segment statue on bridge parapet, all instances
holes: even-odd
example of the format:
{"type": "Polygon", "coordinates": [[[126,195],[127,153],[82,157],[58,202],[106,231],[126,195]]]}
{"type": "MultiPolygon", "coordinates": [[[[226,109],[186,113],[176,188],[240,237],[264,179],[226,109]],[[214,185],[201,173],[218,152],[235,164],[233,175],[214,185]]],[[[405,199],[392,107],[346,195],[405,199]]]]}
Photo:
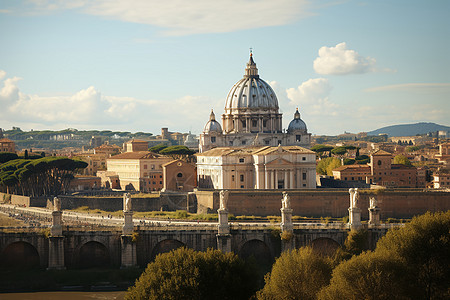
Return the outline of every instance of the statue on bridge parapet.
{"type": "Polygon", "coordinates": [[[351,188],[349,189],[350,197],[350,208],[358,208],[359,200],[359,193],[358,188],[351,188]]]}
{"type": "Polygon", "coordinates": [[[378,201],[375,197],[371,197],[370,196],[369,201],[370,204],[368,209],[369,211],[369,225],[373,225],[377,226],[380,225],[380,209],[378,206],[378,201]]]}
{"type": "Polygon", "coordinates": [[[61,203],[59,198],[58,197],[54,197],[53,202],[53,211],[61,211],[61,203]]]}
{"type": "Polygon", "coordinates": [[[348,210],[349,212],[349,223],[352,229],[358,229],[361,225],[361,209],[358,207],[359,203],[359,193],[358,188],[351,188],[349,189],[350,199],[350,206],[348,210]]]}
{"type": "Polygon", "coordinates": [[[128,212],[132,211],[131,196],[131,194],[129,193],[124,193],[123,198],[123,210],[124,212],[128,212]]]}
{"type": "Polygon", "coordinates": [[[290,209],[291,207],[290,198],[289,194],[285,191],[281,194],[283,194],[282,203],[282,208],[286,209],[290,209]]]}
{"type": "Polygon", "coordinates": [[[220,210],[227,210],[228,206],[229,191],[227,190],[223,190],[221,191],[220,192],[220,210]]]}
{"type": "Polygon", "coordinates": [[[374,197],[370,197],[369,200],[369,204],[370,202],[369,208],[377,208],[378,206],[378,200],[374,197]]]}

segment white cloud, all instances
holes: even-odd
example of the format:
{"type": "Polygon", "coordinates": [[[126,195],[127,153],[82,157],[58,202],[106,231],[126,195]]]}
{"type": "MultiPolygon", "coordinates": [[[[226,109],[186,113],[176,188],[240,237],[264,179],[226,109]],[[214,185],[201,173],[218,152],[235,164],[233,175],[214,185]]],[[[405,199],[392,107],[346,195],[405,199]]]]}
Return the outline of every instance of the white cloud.
{"type": "Polygon", "coordinates": [[[358,74],[370,72],[373,72],[376,61],[374,58],[367,57],[365,58],[359,55],[356,51],[348,49],[346,43],[342,42],[334,47],[321,47],[318,52],[319,56],[314,61],[313,65],[316,73],[324,75],[337,75],[358,74]]]}
{"type": "Polygon", "coordinates": [[[4,70],[0,70],[0,80],[4,78],[6,76],[6,72],[4,70]]]}
{"type": "Polygon", "coordinates": [[[85,13],[128,22],[147,24],[163,28],[168,35],[183,35],[205,33],[229,32],[247,29],[288,24],[312,14],[308,10],[309,0],[262,0],[258,1],[250,0],[193,0],[189,1],[179,0],[99,0],[91,1],[33,0],[34,7],[32,8],[34,13],[47,13],[51,11],[73,9],[85,13]]]}
{"type": "Polygon", "coordinates": [[[332,88],[327,78],[316,78],[314,79],[310,79],[304,82],[296,88],[290,88],[286,90],[287,96],[289,99],[291,105],[299,106],[303,109],[308,111],[308,114],[315,115],[336,115],[337,111],[338,105],[334,103],[329,100],[329,95],[332,88]]]}
{"type": "Polygon", "coordinates": [[[88,87],[68,96],[43,96],[26,94],[21,92],[18,86],[19,77],[3,79],[3,86],[0,90],[0,119],[5,123],[15,126],[20,125],[28,128],[57,129],[72,127],[90,129],[112,127],[122,130],[144,131],[158,133],[161,127],[168,127],[172,130],[186,131],[191,128],[195,132],[200,132],[208,120],[210,108],[213,108],[220,119],[222,100],[198,96],[186,96],[170,101],[136,99],[132,97],[120,97],[104,95],[93,86],[88,87]]]}

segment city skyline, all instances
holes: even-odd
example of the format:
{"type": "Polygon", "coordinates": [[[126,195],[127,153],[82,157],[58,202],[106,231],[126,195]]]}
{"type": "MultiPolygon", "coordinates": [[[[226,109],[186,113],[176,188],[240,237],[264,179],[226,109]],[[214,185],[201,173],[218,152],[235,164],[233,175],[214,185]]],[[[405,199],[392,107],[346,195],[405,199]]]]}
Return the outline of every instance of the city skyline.
{"type": "Polygon", "coordinates": [[[367,131],[390,125],[423,122],[432,122],[449,126],[450,105],[448,99],[450,95],[450,22],[446,17],[450,4],[446,1],[379,1],[375,2],[353,1],[213,1],[190,1],[188,6],[178,1],[48,1],[0,1],[0,26],[6,29],[0,35],[0,115],[3,129],[18,126],[25,130],[76,128],[151,132],[158,135],[161,126],[173,131],[200,133],[208,119],[210,110],[214,108],[217,118],[222,114],[228,91],[243,75],[251,46],[260,76],[276,91],[285,129],[297,106],[312,135],[367,131]]]}

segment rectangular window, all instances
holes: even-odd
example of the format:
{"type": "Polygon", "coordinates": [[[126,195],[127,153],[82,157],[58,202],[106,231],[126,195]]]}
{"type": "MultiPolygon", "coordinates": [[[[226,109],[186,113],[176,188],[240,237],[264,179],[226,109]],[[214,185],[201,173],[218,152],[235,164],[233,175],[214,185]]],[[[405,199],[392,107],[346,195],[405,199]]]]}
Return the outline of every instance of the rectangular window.
{"type": "Polygon", "coordinates": [[[239,161],[240,163],[244,163],[244,158],[240,158],[239,161]]]}
{"type": "Polygon", "coordinates": [[[232,174],[231,179],[234,183],[235,179],[235,176],[233,175],[232,174]]]}
{"type": "Polygon", "coordinates": [[[211,143],[215,143],[216,141],[216,137],[211,137],[211,143]]]}
{"type": "Polygon", "coordinates": [[[307,174],[305,173],[302,174],[302,179],[305,180],[306,180],[306,178],[307,174]]]}
{"type": "Polygon", "coordinates": [[[296,141],[299,142],[301,141],[301,135],[296,135],[296,141]]]}
{"type": "Polygon", "coordinates": [[[240,181],[243,182],[244,180],[244,176],[242,173],[240,176],[240,181]]]}
{"type": "Polygon", "coordinates": [[[246,143],[246,141],[244,139],[242,142],[242,145],[245,145],[246,143]]]}
{"type": "Polygon", "coordinates": [[[270,141],[269,140],[265,140],[265,145],[269,145],[270,141]]]}
{"type": "Polygon", "coordinates": [[[267,125],[267,121],[265,120],[263,120],[263,127],[266,127],[267,125]]]}
{"type": "Polygon", "coordinates": [[[246,128],[246,121],[242,121],[242,127],[245,128],[246,128]]]}
{"type": "Polygon", "coordinates": [[[147,169],[147,165],[145,163],[144,168],[145,169],[147,169]]]}
{"type": "Polygon", "coordinates": [[[253,120],[252,122],[252,126],[255,127],[257,126],[257,120],[253,120]]]}
{"type": "Polygon", "coordinates": [[[305,161],[306,159],[306,157],[302,157],[302,160],[305,161]]]}

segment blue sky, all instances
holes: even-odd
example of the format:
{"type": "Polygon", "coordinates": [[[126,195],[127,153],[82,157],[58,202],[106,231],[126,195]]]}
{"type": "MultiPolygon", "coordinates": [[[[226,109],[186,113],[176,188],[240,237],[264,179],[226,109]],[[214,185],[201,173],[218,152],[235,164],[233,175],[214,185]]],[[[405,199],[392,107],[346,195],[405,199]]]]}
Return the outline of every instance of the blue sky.
{"type": "Polygon", "coordinates": [[[159,132],[162,126],[172,131],[200,133],[209,116],[209,111],[213,108],[217,116],[222,114],[227,94],[232,85],[242,78],[251,47],[262,79],[270,83],[276,92],[286,128],[297,106],[311,133],[332,135],[347,132],[369,131],[388,125],[421,122],[433,122],[450,126],[450,1],[388,1],[224,0],[157,0],[73,0],[0,0],[0,128],[17,126],[23,129],[62,129],[67,128],[159,132]]]}

